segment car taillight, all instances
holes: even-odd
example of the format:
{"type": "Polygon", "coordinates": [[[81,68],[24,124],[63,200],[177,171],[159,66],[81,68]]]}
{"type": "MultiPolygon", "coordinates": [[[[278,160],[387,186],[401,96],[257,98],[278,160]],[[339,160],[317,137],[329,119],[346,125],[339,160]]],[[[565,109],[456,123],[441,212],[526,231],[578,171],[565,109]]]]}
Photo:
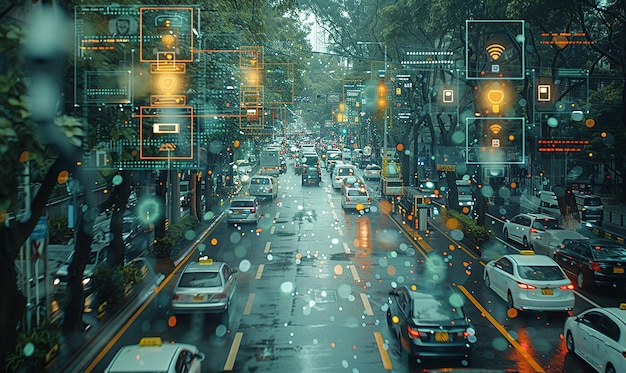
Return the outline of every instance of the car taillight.
{"type": "Polygon", "coordinates": [[[179,300],[180,298],[178,294],[174,294],[172,298],[174,300],[179,300]]]}
{"type": "Polygon", "coordinates": [[[560,291],[561,290],[574,290],[574,286],[571,284],[567,284],[569,285],[565,285],[559,286],[560,291]]]}
{"type": "Polygon", "coordinates": [[[527,284],[518,282],[518,287],[521,289],[527,290],[531,290],[536,289],[536,287],[532,285],[527,284]]]}
{"type": "Polygon", "coordinates": [[[414,329],[409,326],[407,328],[408,336],[413,339],[421,337],[420,336],[420,334],[418,330],[414,329]]]}
{"type": "Polygon", "coordinates": [[[350,200],[350,198],[346,197],[346,202],[349,202],[350,200]]]}
{"type": "Polygon", "coordinates": [[[596,271],[601,271],[601,268],[599,263],[594,261],[589,261],[588,265],[591,270],[596,271]]]}
{"type": "Polygon", "coordinates": [[[254,208],[250,209],[251,214],[252,213],[255,213],[256,209],[254,208]]]}
{"type": "Polygon", "coordinates": [[[532,233],[538,233],[537,229],[533,228],[530,228],[529,232],[532,233]]]}
{"type": "Polygon", "coordinates": [[[368,196],[367,201],[368,203],[372,201],[371,200],[368,196]]]}
{"type": "Polygon", "coordinates": [[[213,296],[211,300],[214,301],[218,301],[224,299],[228,297],[228,294],[227,294],[223,292],[222,293],[216,294],[213,296]]]}

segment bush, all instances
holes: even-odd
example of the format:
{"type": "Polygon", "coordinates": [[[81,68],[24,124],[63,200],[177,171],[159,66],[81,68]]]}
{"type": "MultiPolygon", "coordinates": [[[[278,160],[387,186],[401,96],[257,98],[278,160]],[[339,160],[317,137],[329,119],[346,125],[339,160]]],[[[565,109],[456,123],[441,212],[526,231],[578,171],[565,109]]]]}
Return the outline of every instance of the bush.
{"type": "Polygon", "coordinates": [[[171,251],[174,245],[174,240],[166,236],[167,237],[162,237],[156,240],[153,245],[152,248],[155,258],[170,258],[171,251]]]}
{"type": "Polygon", "coordinates": [[[19,333],[15,350],[7,354],[5,370],[9,372],[30,372],[28,371],[39,372],[44,371],[56,356],[54,349],[60,342],[62,336],[56,323],[47,322],[29,333],[22,331],[19,333]],[[25,351],[25,346],[30,343],[34,347],[31,355],[26,356],[25,351]]]}
{"type": "Polygon", "coordinates": [[[464,233],[464,237],[478,248],[482,246],[484,242],[491,240],[496,236],[493,231],[482,226],[477,225],[475,220],[470,216],[464,214],[454,210],[443,208],[441,212],[443,221],[446,222],[450,219],[455,219],[459,224],[458,229],[464,233]]]}
{"type": "Polygon", "coordinates": [[[111,304],[119,303],[123,300],[125,287],[125,278],[122,266],[112,267],[105,265],[99,267],[94,273],[92,278],[94,291],[101,302],[105,301],[111,304]]]}

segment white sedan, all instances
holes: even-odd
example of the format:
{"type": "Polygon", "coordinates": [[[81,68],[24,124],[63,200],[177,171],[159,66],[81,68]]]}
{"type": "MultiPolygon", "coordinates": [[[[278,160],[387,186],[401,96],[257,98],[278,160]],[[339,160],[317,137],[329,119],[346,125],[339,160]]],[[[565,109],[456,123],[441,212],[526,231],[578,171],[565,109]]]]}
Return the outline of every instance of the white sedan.
{"type": "Polygon", "coordinates": [[[105,371],[104,373],[151,372],[176,373],[178,372],[201,373],[201,363],[205,359],[205,355],[194,345],[181,343],[163,343],[160,337],[147,337],[140,340],[139,344],[122,347],[117,353],[105,371]]]}
{"type": "Polygon", "coordinates": [[[567,350],[576,354],[588,363],[598,372],[607,373],[626,372],[626,303],[621,303],[620,307],[592,308],[585,311],[576,316],[567,317],[564,326],[564,333],[567,350]]]}
{"type": "Polygon", "coordinates": [[[549,257],[544,255],[537,255],[531,250],[521,250],[519,254],[508,254],[486,264],[484,271],[483,278],[487,287],[492,289],[499,296],[506,301],[509,309],[547,311],[569,311],[573,309],[575,297],[573,292],[574,286],[557,263],[549,257]]]}

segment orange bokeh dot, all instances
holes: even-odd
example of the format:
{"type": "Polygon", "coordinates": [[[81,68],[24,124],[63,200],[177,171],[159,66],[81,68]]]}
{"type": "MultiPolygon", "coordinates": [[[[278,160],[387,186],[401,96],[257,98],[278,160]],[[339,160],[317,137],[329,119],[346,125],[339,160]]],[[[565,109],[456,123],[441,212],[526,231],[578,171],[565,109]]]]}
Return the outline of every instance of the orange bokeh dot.
{"type": "Polygon", "coordinates": [[[396,270],[395,266],[391,265],[387,267],[387,273],[390,275],[394,275],[396,274],[396,270]]]}
{"type": "Polygon", "coordinates": [[[396,149],[398,152],[402,152],[404,149],[404,144],[402,143],[398,143],[396,147],[396,149]]]}
{"type": "Polygon", "coordinates": [[[171,328],[175,327],[177,323],[177,319],[176,316],[172,315],[168,318],[168,326],[171,328]]]}
{"type": "Polygon", "coordinates": [[[514,189],[517,188],[517,183],[515,182],[511,182],[510,186],[514,189]]]}
{"type": "Polygon", "coordinates": [[[336,275],[340,275],[343,274],[343,267],[340,265],[338,264],[334,266],[334,272],[336,275]]]}
{"type": "Polygon", "coordinates": [[[585,125],[587,128],[591,128],[595,126],[595,120],[591,118],[588,118],[587,120],[586,118],[585,125]]]}
{"type": "Polygon", "coordinates": [[[217,238],[212,238],[210,242],[213,246],[217,245],[218,241],[217,238]]]}
{"type": "Polygon", "coordinates": [[[337,345],[333,342],[331,342],[331,348],[335,348],[336,346],[337,345]]]}
{"type": "Polygon", "coordinates": [[[62,170],[57,176],[57,183],[59,184],[63,184],[67,182],[69,178],[69,172],[65,170],[62,170]]]}
{"type": "Polygon", "coordinates": [[[240,146],[240,144],[239,140],[234,140],[233,146],[236,148],[240,146]]]}
{"type": "Polygon", "coordinates": [[[507,316],[510,318],[516,318],[518,315],[518,313],[517,309],[513,308],[509,308],[507,311],[507,316]]]}
{"type": "Polygon", "coordinates": [[[21,163],[24,163],[28,161],[29,153],[26,151],[25,151],[20,154],[20,158],[19,159],[21,163]]]}
{"type": "Polygon", "coordinates": [[[451,218],[445,222],[447,228],[451,230],[457,229],[459,226],[459,222],[457,219],[451,218]]]}

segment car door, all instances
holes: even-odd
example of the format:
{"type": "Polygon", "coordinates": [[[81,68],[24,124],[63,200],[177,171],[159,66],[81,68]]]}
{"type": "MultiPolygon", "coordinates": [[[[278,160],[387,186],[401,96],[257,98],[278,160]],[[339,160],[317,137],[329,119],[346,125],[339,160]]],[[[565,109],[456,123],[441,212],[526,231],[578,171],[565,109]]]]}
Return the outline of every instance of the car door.
{"type": "Polygon", "coordinates": [[[222,268],[222,274],[224,282],[224,290],[226,294],[233,294],[233,298],[237,285],[237,280],[235,274],[234,276],[235,271],[225,264],[222,268]]]}
{"type": "MultiPolygon", "coordinates": [[[[620,329],[617,323],[609,317],[604,314],[599,323],[599,327],[594,332],[594,340],[592,352],[592,359],[594,362],[594,367],[601,371],[606,368],[606,362],[615,356],[614,364],[624,360],[621,354],[623,347],[618,344],[620,337],[620,329]]],[[[616,370],[619,372],[623,371],[619,366],[615,366],[616,370]]]]}
{"type": "Polygon", "coordinates": [[[398,288],[393,291],[393,295],[391,307],[391,317],[396,316],[399,318],[398,322],[391,322],[394,334],[395,335],[401,335],[403,328],[407,326],[406,311],[409,302],[408,295],[403,288],[398,288]]]}
{"type": "Polygon", "coordinates": [[[492,288],[499,296],[506,300],[509,279],[513,273],[512,262],[507,258],[503,257],[496,261],[492,272],[494,276],[489,280],[491,280],[492,288]]]}
{"type": "Polygon", "coordinates": [[[601,320],[603,316],[601,313],[592,311],[582,316],[576,326],[574,333],[574,337],[575,347],[578,352],[587,362],[595,367],[597,363],[594,359],[594,349],[598,339],[597,335],[601,320]]]}
{"type": "Polygon", "coordinates": [[[511,220],[511,228],[508,233],[510,238],[517,242],[522,243],[522,238],[525,232],[530,224],[530,218],[523,216],[517,216],[511,220]]]}

